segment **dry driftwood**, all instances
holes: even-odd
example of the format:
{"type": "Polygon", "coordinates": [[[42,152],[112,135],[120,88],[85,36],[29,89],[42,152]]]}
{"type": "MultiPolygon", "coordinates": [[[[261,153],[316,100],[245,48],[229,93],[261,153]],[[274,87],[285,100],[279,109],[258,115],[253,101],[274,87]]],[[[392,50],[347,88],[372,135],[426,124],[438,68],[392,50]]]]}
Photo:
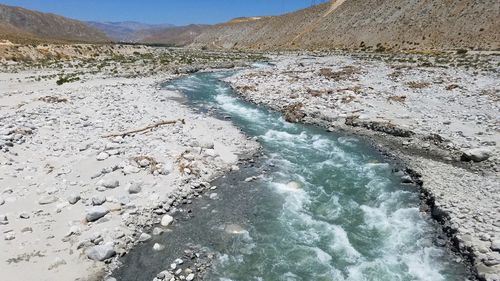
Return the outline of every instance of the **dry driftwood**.
{"type": "Polygon", "coordinates": [[[180,119],[178,120],[174,120],[162,121],[152,124],[140,129],[131,130],[129,131],[111,134],[103,136],[103,138],[107,138],[111,137],[122,136],[122,137],[133,134],[143,132],[149,130],[165,125],[174,124],[178,122],[179,120],[182,124],[186,124],[185,123],[184,119],[180,119]]]}

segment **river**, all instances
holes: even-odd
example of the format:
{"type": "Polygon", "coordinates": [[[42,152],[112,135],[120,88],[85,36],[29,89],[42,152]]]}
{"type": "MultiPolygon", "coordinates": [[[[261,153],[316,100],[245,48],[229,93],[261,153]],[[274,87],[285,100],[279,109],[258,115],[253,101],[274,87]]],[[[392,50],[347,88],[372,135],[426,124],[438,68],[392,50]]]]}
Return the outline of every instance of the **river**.
{"type": "Polygon", "coordinates": [[[312,126],[285,122],[280,114],[242,100],[221,80],[231,72],[193,74],[167,83],[165,87],[179,91],[186,97],[187,103],[204,114],[209,112],[222,118],[230,118],[235,125],[248,135],[256,138],[263,147],[263,157],[216,181],[218,200],[206,198],[194,203],[191,218],[177,225],[173,231],[134,249],[123,259],[124,265],[116,273],[120,280],[152,280],[157,272],[164,270],[182,251],[184,244],[196,244],[217,254],[205,280],[234,281],[350,280],[354,281],[369,280],[416,280],[443,281],[467,280],[465,268],[456,257],[438,243],[439,228],[428,215],[419,211],[419,194],[415,185],[401,183],[402,172],[370,145],[361,139],[312,126]],[[164,243],[169,250],[157,253],[151,251],[152,242],[164,243]],[[257,176],[253,181],[245,180],[252,176],[257,176]]]}

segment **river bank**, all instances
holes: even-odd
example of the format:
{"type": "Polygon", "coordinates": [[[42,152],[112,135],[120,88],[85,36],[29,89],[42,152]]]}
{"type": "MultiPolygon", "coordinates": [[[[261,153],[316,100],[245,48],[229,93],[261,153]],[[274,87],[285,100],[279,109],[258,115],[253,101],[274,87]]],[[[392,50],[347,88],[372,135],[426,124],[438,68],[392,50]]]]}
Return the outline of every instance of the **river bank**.
{"type": "Polygon", "coordinates": [[[384,150],[400,159],[408,166],[415,177],[411,181],[422,184],[422,199],[430,209],[432,216],[438,220],[452,242],[451,246],[471,262],[479,278],[487,280],[499,280],[500,260],[498,245],[500,237],[500,221],[499,210],[500,189],[498,177],[498,120],[498,71],[494,71],[496,57],[474,58],[478,67],[457,67],[453,63],[464,58],[447,58],[445,63],[434,58],[407,55],[392,58],[353,54],[332,56],[286,55],[273,57],[271,67],[245,70],[225,80],[248,101],[267,106],[282,113],[288,121],[312,123],[333,131],[343,130],[373,139],[384,150]],[[486,60],[492,63],[477,63],[486,60]]]}
{"type": "Polygon", "coordinates": [[[177,93],[163,89],[158,84],[185,73],[209,66],[245,64],[246,57],[239,62],[221,60],[208,56],[199,59],[197,64],[182,62],[188,57],[196,58],[200,55],[183,51],[155,50],[153,55],[134,47],[127,50],[131,58],[121,57],[118,62],[107,58],[90,62],[76,58],[65,61],[55,60],[53,66],[44,60],[42,67],[35,62],[23,63],[7,62],[0,76],[0,164],[0,226],[1,236],[0,271],[4,280],[101,280],[113,266],[113,260],[125,254],[135,245],[151,238],[153,234],[144,232],[161,223],[165,226],[174,222],[166,214],[171,205],[188,204],[199,195],[193,188],[210,188],[208,182],[235,168],[240,159],[257,152],[258,146],[228,122],[201,115],[178,102],[182,97],[177,93]],[[157,56],[175,58],[171,64],[151,64],[143,59],[157,56]]]}

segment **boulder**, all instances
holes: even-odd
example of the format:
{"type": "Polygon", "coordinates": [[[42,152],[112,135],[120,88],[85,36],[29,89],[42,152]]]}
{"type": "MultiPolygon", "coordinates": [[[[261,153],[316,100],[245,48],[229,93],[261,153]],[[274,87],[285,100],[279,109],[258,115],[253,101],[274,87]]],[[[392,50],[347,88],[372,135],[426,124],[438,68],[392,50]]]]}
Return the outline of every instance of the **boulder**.
{"type": "Polygon", "coordinates": [[[485,148],[475,148],[466,151],[462,154],[461,159],[463,161],[468,161],[481,162],[486,160],[491,157],[491,152],[489,149],[485,148]]]}
{"type": "Polygon", "coordinates": [[[169,226],[173,222],[174,218],[172,216],[168,215],[164,215],[161,220],[161,225],[167,227],[165,226],[169,226]]]}
{"type": "Polygon", "coordinates": [[[105,216],[109,211],[108,209],[102,206],[94,206],[87,211],[86,215],[86,219],[88,222],[92,222],[96,221],[101,218],[105,216]]]}
{"type": "Polygon", "coordinates": [[[88,258],[97,261],[104,261],[114,256],[115,256],[116,253],[113,246],[113,243],[105,243],[107,244],[94,246],[88,249],[86,252],[88,258]]]}

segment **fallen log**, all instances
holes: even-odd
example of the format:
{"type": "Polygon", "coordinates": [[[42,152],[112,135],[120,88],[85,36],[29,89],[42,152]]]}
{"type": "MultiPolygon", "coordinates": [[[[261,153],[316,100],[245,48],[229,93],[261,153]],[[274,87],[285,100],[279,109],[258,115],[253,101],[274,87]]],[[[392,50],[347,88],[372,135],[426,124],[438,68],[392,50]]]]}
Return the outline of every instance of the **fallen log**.
{"type": "Polygon", "coordinates": [[[147,126],[143,128],[128,131],[124,132],[116,133],[103,136],[103,138],[115,137],[120,136],[125,137],[125,136],[150,130],[165,125],[174,124],[180,121],[182,124],[186,124],[185,123],[184,119],[178,119],[180,120],[175,120],[161,121],[147,126]]]}

